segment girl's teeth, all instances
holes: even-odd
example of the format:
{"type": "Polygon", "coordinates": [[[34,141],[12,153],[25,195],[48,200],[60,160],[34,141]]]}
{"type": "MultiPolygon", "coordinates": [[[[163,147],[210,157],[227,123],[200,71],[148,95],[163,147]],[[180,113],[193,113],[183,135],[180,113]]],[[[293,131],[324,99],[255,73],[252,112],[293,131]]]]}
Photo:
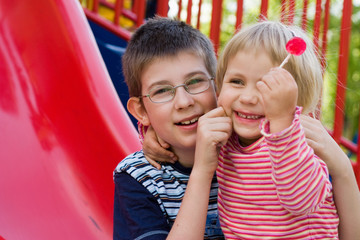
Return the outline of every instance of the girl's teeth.
{"type": "Polygon", "coordinates": [[[180,124],[187,125],[194,123],[198,120],[198,118],[194,118],[194,119],[188,121],[180,122],[182,123],[180,124]]]}
{"type": "Polygon", "coordinates": [[[252,115],[246,115],[239,113],[237,113],[238,115],[239,116],[246,119],[255,119],[253,120],[261,118],[261,116],[256,115],[258,116],[252,115]]]}

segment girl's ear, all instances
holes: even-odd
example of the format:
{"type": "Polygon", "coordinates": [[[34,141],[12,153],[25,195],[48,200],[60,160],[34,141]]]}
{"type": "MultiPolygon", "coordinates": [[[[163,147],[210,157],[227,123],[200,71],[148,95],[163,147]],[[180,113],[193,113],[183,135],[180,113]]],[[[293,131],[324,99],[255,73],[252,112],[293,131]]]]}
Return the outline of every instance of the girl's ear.
{"type": "Polygon", "coordinates": [[[145,126],[149,126],[150,125],[150,121],[148,117],[148,115],[144,106],[140,99],[136,97],[132,97],[128,100],[127,104],[127,108],[130,113],[142,124],[145,126]]]}

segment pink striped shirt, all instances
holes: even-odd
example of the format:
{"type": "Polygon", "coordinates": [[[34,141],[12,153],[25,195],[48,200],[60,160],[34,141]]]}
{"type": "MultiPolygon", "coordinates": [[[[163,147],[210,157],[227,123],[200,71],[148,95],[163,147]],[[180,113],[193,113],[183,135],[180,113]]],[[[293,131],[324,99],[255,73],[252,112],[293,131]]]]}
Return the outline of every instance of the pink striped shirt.
{"type": "Polygon", "coordinates": [[[332,193],[332,188],[325,163],[314,154],[313,149],[308,146],[305,140],[304,132],[300,124],[299,117],[302,109],[298,108],[292,125],[278,134],[268,134],[269,123],[265,120],[261,127],[263,137],[251,145],[243,148],[239,143],[237,135],[233,135],[225,146],[221,149],[217,174],[219,185],[218,207],[222,229],[227,239],[339,239],[337,230],[339,220],[337,215],[332,193]]]}

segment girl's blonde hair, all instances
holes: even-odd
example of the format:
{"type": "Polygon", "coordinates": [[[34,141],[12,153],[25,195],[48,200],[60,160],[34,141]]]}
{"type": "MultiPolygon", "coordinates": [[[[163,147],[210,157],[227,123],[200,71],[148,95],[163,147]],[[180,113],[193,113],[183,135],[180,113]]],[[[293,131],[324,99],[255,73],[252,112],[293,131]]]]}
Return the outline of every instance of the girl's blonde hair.
{"type": "Polygon", "coordinates": [[[261,51],[266,51],[275,66],[279,66],[289,53],[286,50],[286,43],[295,36],[300,37],[307,43],[307,50],[300,56],[291,56],[289,60],[285,65],[284,68],[291,73],[298,85],[298,105],[303,107],[303,114],[311,113],[315,114],[322,91],[322,67],[319,60],[317,52],[312,42],[302,29],[295,26],[287,26],[279,22],[267,21],[263,21],[242,29],[232,37],[232,39],[228,42],[219,58],[217,69],[216,80],[218,91],[220,91],[228,63],[239,51],[255,51],[256,54],[261,51]]]}

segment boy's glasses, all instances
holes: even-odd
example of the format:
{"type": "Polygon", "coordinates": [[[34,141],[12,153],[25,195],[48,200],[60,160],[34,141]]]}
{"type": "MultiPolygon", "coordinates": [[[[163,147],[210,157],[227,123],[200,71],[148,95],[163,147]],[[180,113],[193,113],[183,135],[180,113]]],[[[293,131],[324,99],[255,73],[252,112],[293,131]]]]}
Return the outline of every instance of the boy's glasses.
{"type": "Polygon", "coordinates": [[[140,98],[147,97],[154,103],[163,103],[171,101],[174,97],[176,92],[176,88],[180,87],[184,87],[184,88],[188,93],[193,95],[201,93],[205,91],[209,88],[210,84],[210,82],[214,80],[214,78],[208,78],[204,76],[205,77],[197,77],[187,80],[184,84],[176,85],[178,86],[164,85],[160,85],[155,87],[150,90],[148,94],[138,97],[140,98]]]}

